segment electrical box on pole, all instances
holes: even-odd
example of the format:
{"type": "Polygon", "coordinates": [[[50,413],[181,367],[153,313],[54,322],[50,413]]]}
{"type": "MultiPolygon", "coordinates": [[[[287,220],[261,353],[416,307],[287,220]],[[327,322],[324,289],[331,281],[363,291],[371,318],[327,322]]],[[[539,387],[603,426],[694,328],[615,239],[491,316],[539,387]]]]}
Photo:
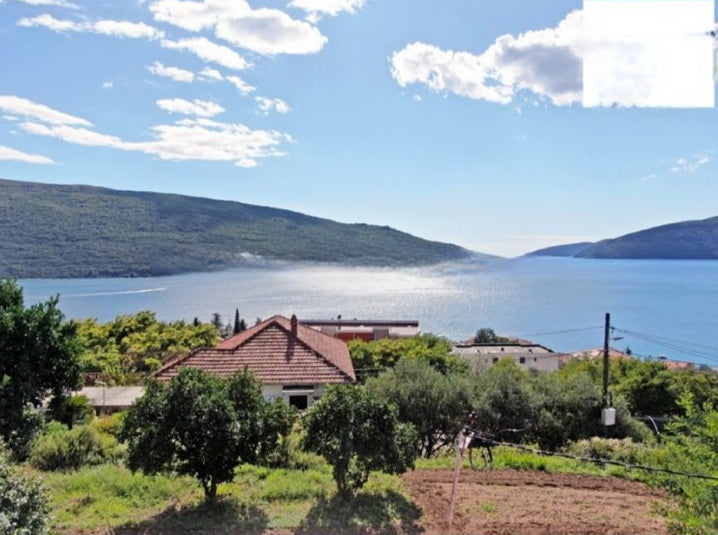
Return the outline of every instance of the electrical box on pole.
{"type": "Polygon", "coordinates": [[[601,414],[601,424],[604,426],[612,426],[616,424],[616,408],[603,408],[601,414]]]}

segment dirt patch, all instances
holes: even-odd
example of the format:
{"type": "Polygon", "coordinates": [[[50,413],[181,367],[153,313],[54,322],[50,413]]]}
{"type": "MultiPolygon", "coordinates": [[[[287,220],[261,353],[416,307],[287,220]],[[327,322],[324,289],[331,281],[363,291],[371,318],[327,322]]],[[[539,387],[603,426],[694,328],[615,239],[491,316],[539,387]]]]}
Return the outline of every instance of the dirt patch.
{"type": "MultiPolygon", "coordinates": [[[[670,499],[665,493],[636,482],[615,478],[513,470],[480,471],[462,470],[459,479],[456,510],[451,533],[472,534],[533,535],[662,535],[670,533],[659,511],[670,505],[670,499]]],[[[409,494],[423,512],[419,522],[425,534],[448,533],[448,515],[453,471],[444,469],[412,471],[403,477],[409,494]]]]}

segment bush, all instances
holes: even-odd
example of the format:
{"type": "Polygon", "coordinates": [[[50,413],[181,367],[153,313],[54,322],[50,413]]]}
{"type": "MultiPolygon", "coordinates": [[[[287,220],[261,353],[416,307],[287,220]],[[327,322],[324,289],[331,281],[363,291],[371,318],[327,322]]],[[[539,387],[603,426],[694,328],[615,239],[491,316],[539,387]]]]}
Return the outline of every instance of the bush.
{"type": "Polygon", "coordinates": [[[371,470],[379,470],[394,474],[401,473],[412,467],[414,462],[416,435],[413,426],[400,422],[393,406],[372,396],[362,387],[342,385],[330,387],[324,396],[313,406],[304,419],[306,433],[303,443],[305,449],[322,455],[333,468],[333,474],[339,493],[343,497],[351,496],[367,482],[371,470]]]}
{"type": "Polygon", "coordinates": [[[48,509],[47,500],[38,484],[13,472],[4,458],[0,456],[0,532],[4,535],[44,535],[48,533],[48,509]]]}
{"type": "Polygon", "coordinates": [[[617,439],[612,439],[593,437],[594,438],[580,440],[573,443],[567,448],[568,452],[574,455],[595,459],[600,459],[613,460],[632,464],[638,463],[645,448],[645,446],[635,443],[631,438],[617,439]]]}
{"type": "Polygon", "coordinates": [[[61,424],[54,422],[47,426],[46,431],[38,438],[33,447],[29,461],[32,466],[38,469],[47,471],[66,470],[76,470],[84,466],[100,464],[109,461],[117,460],[122,454],[122,448],[111,435],[102,434],[92,426],[77,426],[70,430],[61,424]]]}

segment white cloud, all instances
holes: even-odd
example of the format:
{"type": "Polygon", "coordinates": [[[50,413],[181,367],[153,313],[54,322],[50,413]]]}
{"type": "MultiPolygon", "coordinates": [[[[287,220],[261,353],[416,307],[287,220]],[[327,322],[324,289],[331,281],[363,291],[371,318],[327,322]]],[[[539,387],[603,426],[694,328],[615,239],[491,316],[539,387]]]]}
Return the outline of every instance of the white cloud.
{"type": "Polygon", "coordinates": [[[108,89],[113,87],[113,82],[109,81],[104,81],[102,85],[103,88],[108,89]]]}
{"type": "Polygon", "coordinates": [[[284,101],[280,99],[273,99],[260,96],[255,97],[255,101],[258,102],[259,108],[262,113],[266,115],[273,111],[279,113],[284,114],[288,113],[291,109],[289,105],[284,101]]]}
{"type": "Polygon", "coordinates": [[[279,148],[282,143],[292,140],[290,136],[273,130],[254,130],[242,124],[223,123],[200,118],[198,119],[185,119],[171,125],[160,125],[152,127],[154,139],[150,141],[128,142],[116,137],[97,133],[84,128],[62,125],[50,127],[36,123],[24,123],[20,125],[25,131],[33,134],[53,137],[67,142],[90,146],[98,146],[129,151],[137,151],[155,155],[164,160],[184,161],[189,160],[220,161],[234,162],[237,166],[249,168],[258,165],[258,160],[269,157],[276,157],[285,155],[279,148]]]}
{"type": "Polygon", "coordinates": [[[125,21],[102,20],[93,23],[79,22],[63,19],[57,19],[48,14],[43,14],[35,17],[20,19],[17,24],[24,27],[44,27],[56,32],[65,32],[70,31],[74,32],[93,33],[104,35],[119,37],[136,38],[144,38],[152,40],[162,38],[165,34],[157,29],[144,23],[137,23],[125,21]]]}
{"type": "Polygon", "coordinates": [[[252,65],[235,51],[225,46],[214,43],[203,37],[198,38],[186,38],[178,41],[162,40],[161,45],[165,48],[180,50],[186,50],[194,54],[203,61],[216,63],[230,69],[241,70],[248,68],[252,65]]]}
{"type": "MultiPolygon", "coordinates": [[[[245,125],[219,122],[206,118],[222,111],[222,107],[210,101],[173,99],[158,101],[158,105],[169,111],[205,116],[183,119],[168,125],[164,124],[151,127],[153,139],[146,141],[127,141],[118,137],[94,131],[90,122],[16,96],[0,96],[0,111],[28,119],[18,125],[24,131],[31,134],[56,138],[66,142],[87,146],[110,148],[120,150],[141,152],[155,155],[164,160],[190,160],[227,161],[243,167],[253,167],[263,158],[283,156],[281,144],[292,141],[291,136],[274,130],[254,130],[245,125]]],[[[53,163],[37,155],[26,155],[25,158],[35,159],[35,163],[53,163]]],[[[12,149],[4,148],[4,155],[18,155],[12,149]]]]}
{"type": "Polygon", "coordinates": [[[224,79],[223,75],[217,70],[209,67],[205,67],[205,68],[197,74],[201,77],[207,79],[220,81],[224,79]]]}
{"type": "Polygon", "coordinates": [[[365,0],[292,0],[287,6],[298,8],[306,11],[309,15],[309,20],[317,22],[322,15],[336,16],[343,12],[353,14],[365,5],[365,0]]]}
{"type": "Polygon", "coordinates": [[[120,37],[137,38],[144,38],[152,40],[164,38],[164,32],[157,29],[144,23],[136,23],[124,21],[102,20],[92,24],[92,29],[95,33],[120,37]]]}
{"type": "Polygon", "coordinates": [[[316,27],[306,22],[295,20],[282,11],[271,9],[262,8],[257,10],[253,10],[245,16],[220,20],[217,24],[215,30],[217,36],[237,46],[262,54],[301,54],[316,53],[322,49],[327,39],[316,27]]]}
{"type": "Polygon", "coordinates": [[[171,113],[179,113],[187,115],[194,115],[200,117],[212,117],[225,111],[223,107],[211,101],[196,99],[189,101],[178,97],[173,99],[161,99],[156,101],[157,106],[162,109],[171,113]]]}
{"type": "Polygon", "coordinates": [[[80,7],[78,5],[68,2],[64,0],[15,0],[15,1],[37,6],[55,6],[73,9],[77,9],[80,7]]]}
{"type": "Polygon", "coordinates": [[[281,10],[266,8],[253,9],[245,0],[210,0],[196,1],[174,0],[158,0],[149,6],[156,20],[169,23],[190,31],[198,31],[210,28],[214,30],[216,36],[229,42],[236,46],[261,54],[304,54],[317,52],[322,49],[327,39],[315,26],[305,21],[295,20],[281,10]]]}
{"type": "Polygon", "coordinates": [[[247,83],[241,78],[237,76],[227,76],[226,79],[231,83],[239,90],[242,95],[246,95],[256,90],[257,88],[247,83]]]}
{"type": "Polygon", "coordinates": [[[176,81],[190,83],[194,80],[194,73],[190,71],[176,67],[166,66],[156,60],[152,65],[146,67],[153,74],[159,76],[168,77],[176,81]]]}
{"type": "Polygon", "coordinates": [[[0,160],[18,161],[27,163],[38,164],[51,164],[55,163],[53,160],[47,157],[39,155],[27,153],[5,146],[0,145],[0,160]]]}
{"type": "Polygon", "coordinates": [[[580,102],[582,95],[582,64],[580,54],[582,27],[582,12],[573,10],[554,28],[527,32],[515,37],[511,35],[502,35],[486,50],[478,55],[467,52],[444,50],[430,44],[415,42],[394,53],[390,58],[392,75],[401,87],[420,82],[436,92],[449,92],[464,97],[504,104],[510,103],[519,91],[528,90],[559,105],[580,102]]]}
{"type": "Polygon", "coordinates": [[[699,154],[686,158],[679,158],[671,165],[670,170],[673,173],[678,173],[683,172],[690,173],[694,173],[711,161],[711,158],[706,154],[699,154]]]}
{"type": "Polygon", "coordinates": [[[57,19],[48,14],[44,14],[30,18],[22,18],[16,23],[20,26],[27,27],[41,26],[57,32],[72,31],[83,31],[78,28],[82,25],[73,21],[57,19]]]}
{"type": "Polygon", "coordinates": [[[91,126],[90,122],[84,119],[60,112],[44,105],[35,103],[29,100],[15,96],[7,95],[0,95],[0,111],[13,115],[32,119],[51,124],[59,125],[66,124],[91,126]]]}

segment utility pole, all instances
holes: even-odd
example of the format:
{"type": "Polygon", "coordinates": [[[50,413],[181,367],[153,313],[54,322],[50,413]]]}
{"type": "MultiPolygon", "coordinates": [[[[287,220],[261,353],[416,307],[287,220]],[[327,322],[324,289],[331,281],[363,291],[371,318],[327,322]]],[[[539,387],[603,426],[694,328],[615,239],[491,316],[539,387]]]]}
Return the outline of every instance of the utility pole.
{"type": "Polygon", "coordinates": [[[609,348],[610,326],[610,313],[605,313],[604,345],[603,354],[603,393],[604,409],[609,407],[608,391],[609,373],[609,348]]]}
{"type": "Polygon", "coordinates": [[[610,314],[606,312],[605,317],[604,346],[603,355],[603,408],[601,412],[601,423],[604,427],[606,436],[608,436],[608,427],[616,424],[616,412],[615,408],[611,407],[612,403],[611,397],[608,389],[609,377],[609,367],[610,363],[609,356],[610,322],[610,314]]]}

